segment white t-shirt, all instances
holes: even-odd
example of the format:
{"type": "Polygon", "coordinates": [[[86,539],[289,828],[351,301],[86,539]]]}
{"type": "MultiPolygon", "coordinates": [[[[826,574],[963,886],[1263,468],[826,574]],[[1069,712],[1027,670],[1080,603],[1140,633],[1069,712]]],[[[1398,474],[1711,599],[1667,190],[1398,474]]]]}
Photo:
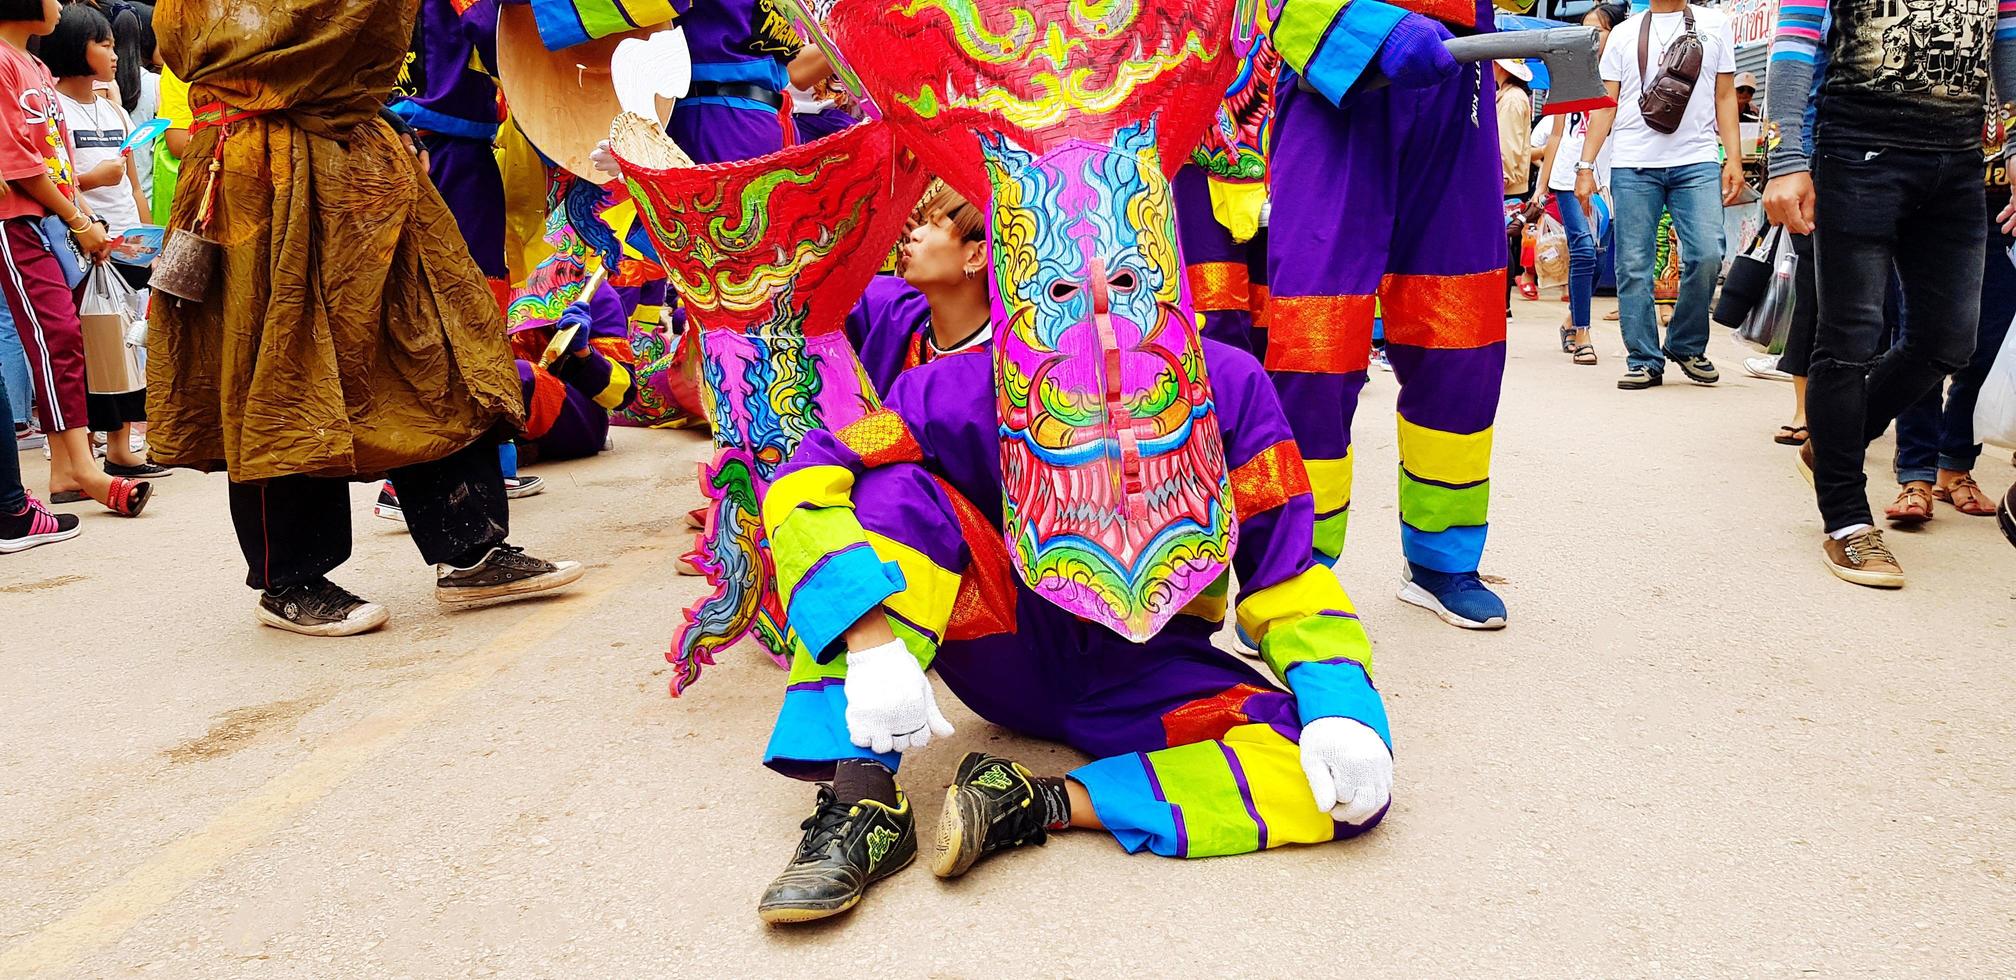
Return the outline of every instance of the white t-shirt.
{"type": "MultiPolygon", "coordinates": [[[[1553,168],[1548,175],[1547,188],[1552,191],[1573,192],[1575,183],[1575,165],[1581,158],[1589,123],[1589,116],[1586,112],[1569,115],[1565,122],[1562,143],[1554,158],[1553,168]]],[[[1596,179],[1599,188],[1607,188],[1610,184],[1611,154],[1614,141],[1609,141],[1599,151],[1596,163],[1596,179]]],[[[1535,127],[1531,145],[1536,149],[1545,148],[1550,139],[1556,117],[1546,117],[1535,127]]]]}
{"type": "MultiPolygon", "coordinates": [[[[88,106],[63,95],[62,102],[75,150],[73,164],[79,176],[104,162],[121,156],[120,147],[132,130],[132,122],[123,107],[108,98],[100,97],[88,106]]],[[[123,178],[114,184],[84,191],[83,198],[94,213],[105,218],[112,235],[116,236],[145,223],[141,219],[130,181],[123,178]]]]}
{"type": "Polygon", "coordinates": [[[1661,134],[1647,127],[1637,104],[1646,86],[1638,67],[1639,33],[1649,27],[1652,37],[1646,57],[1647,70],[1656,75],[1665,49],[1685,31],[1684,18],[1681,12],[1634,15],[1614,30],[1600,60],[1601,79],[1619,84],[1619,104],[1609,142],[1614,148],[1611,164],[1621,168],[1664,168],[1719,161],[1715,98],[1718,76],[1734,74],[1736,64],[1729,21],[1721,11],[1690,5],[1703,48],[1702,68],[1680,126],[1673,134],[1661,134]]]}

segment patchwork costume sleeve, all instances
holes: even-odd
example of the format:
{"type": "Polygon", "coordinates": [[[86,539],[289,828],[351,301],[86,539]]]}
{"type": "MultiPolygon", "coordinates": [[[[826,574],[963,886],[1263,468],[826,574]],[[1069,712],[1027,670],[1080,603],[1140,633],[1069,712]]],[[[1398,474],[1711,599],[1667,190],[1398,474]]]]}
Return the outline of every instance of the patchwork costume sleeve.
{"type": "Polygon", "coordinates": [[[1408,13],[1407,9],[1374,0],[1286,0],[1276,21],[1272,39],[1285,64],[1333,104],[1341,104],[1346,94],[1376,62],[1382,45],[1408,13]]]}
{"type": "Polygon", "coordinates": [[[1811,104],[1816,58],[1826,39],[1826,0],[1780,0],[1777,26],[1771,47],[1766,89],[1768,175],[1773,177],[1809,171],[1811,151],[1805,121],[1811,104]]]}
{"type": "Polygon", "coordinates": [[[577,357],[563,357],[553,365],[552,372],[572,390],[590,399],[594,404],[607,411],[619,411],[629,406],[635,396],[635,381],[636,357],[626,337],[619,336],[598,336],[592,339],[585,354],[577,357]]]}

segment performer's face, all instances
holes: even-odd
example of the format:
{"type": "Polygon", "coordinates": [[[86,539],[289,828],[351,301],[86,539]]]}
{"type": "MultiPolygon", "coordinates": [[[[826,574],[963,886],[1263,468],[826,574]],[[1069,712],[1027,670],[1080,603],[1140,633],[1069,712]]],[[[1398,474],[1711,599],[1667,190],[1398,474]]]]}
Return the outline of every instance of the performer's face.
{"type": "Polygon", "coordinates": [[[900,268],[906,282],[920,289],[980,280],[979,275],[984,266],[983,247],[980,243],[964,241],[949,220],[943,217],[932,217],[915,224],[902,246],[900,268]]]}

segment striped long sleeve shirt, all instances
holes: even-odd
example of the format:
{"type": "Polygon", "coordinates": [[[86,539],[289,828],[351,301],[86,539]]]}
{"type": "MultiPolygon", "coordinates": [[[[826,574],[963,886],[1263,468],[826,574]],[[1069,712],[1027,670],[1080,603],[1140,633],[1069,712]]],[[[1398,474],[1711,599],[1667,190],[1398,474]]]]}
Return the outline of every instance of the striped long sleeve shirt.
{"type": "Polygon", "coordinates": [[[1865,150],[1892,148],[1960,152],[1981,147],[1982,106],[1990,90],[2016,93],[2016,0],[1986,0],[1779,0],[1778,26],[1772,45],[1767,87],[1770,173],[1774,176],[1807,171],[1815,144],[1865,150]],[[1828,66],[1823,84],[1814,87],[1815,59],[1824,55],[1828,66]],[[1816,92],[1821,104],[1810,134],[1804,120],[1816,92]]]}

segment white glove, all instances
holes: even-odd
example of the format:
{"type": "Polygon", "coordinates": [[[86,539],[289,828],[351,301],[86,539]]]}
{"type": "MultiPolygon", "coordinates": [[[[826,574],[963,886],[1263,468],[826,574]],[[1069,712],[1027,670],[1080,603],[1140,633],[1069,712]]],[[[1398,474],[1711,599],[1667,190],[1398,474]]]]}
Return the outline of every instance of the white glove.
{"type": "Polygon", "coordinates": [[[954,730],[936,706],[934,690],[916,659],[899,640],[873,648],[849,653],[844,689],[847,701],[846,720],[853,745],[884,754],[905,752],[926,747],[933,736],[950,736],[954,730]]]}
{"type": "Polygon", "coordinates": [[[1327,810],[1335,820],[1354,825],[1369,821],[1389,802],[1393,778],[1393,757],[1380,736],[1363,723],[1343,717],[1323,717],[1302,728],[1300,741],[1301,763],[1319,810],[1327,810]]]}
{"type": "Polygon", "coordinates": [[[622,177],[621,168],[613,154],[613,147],[611,141],[605,139],[599,142],[590,155],[591,165],[598,171],[613,177],[622,177]]]}

